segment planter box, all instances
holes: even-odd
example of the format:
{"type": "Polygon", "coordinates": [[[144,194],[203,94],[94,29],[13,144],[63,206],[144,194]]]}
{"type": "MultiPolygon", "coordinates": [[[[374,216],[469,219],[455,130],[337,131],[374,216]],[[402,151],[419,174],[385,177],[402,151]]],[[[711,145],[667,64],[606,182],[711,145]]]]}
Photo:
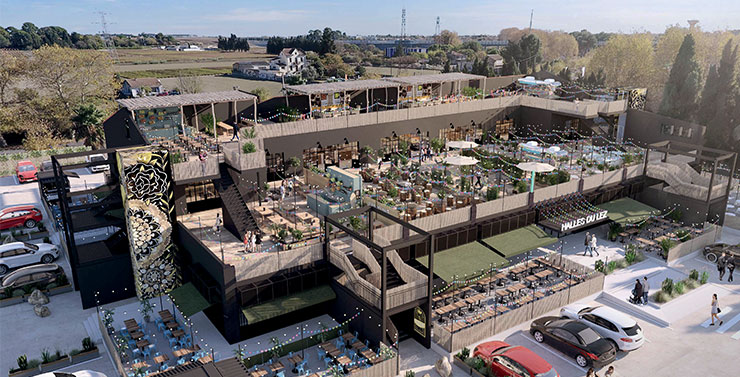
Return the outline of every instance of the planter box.
{"type": "Polygon", "coordinates": [[[48,296],[52,296],[65,293],[70,292],[73,290],[71,284],[66,284],[68,285],[56,287],[48,290],[44,293],[48,296]]]}
{"type": "Polygon", "coordinates": [[[34,376],[38,375],[40,371],[40,367],[35,367],[37,368],[33,368],[25,370],[12,373],[9,372],[8,375],[10,377],[21,377],[34,376]]]}
{"type": "Polygon", "coordinates": [[[41,364],[40,367],[41,372],[49,372],[57,370],[63,368],[71,364],[70,358],[67,356],[53,362],[48,363],[44,364],[41,364]]]}
{"type": "Polygon", "coordinates": [[[71,363],[72,365],[97,358],[99,355],[99,350],[97,347],[93,350],[84,352],[70,357],[71,359],[71,363]]]}
{"type": "Polygon", "coordinates": [[[13,305],[25,302],[25,297],[23,296],[18,296],[20,297],[15,297],[7,298],[0,300],[0,307],[4,307],[13,305]]]}
{"type": "Polygon", "coordinates": [[[318,174],[308,169],[304,169],[305,178],[306,180],[306,184],[320,186],[318,187],[323,188],[329,185],[330,180],[326,177],[320,174],[318,174]]]}
{"type": "Polygon", "coordinates": [[[487,376],[482,374],[476,370],[471,368],[471,375],[477,377],[487,377],[487,376]]]}
{"type": "Polygon", "coordinates": [[[466,374],[472,375],[472,368],[466,364],[463,360],[456,356],[454,356],[453,359],[453,363],[463,370],[466,374]]]}

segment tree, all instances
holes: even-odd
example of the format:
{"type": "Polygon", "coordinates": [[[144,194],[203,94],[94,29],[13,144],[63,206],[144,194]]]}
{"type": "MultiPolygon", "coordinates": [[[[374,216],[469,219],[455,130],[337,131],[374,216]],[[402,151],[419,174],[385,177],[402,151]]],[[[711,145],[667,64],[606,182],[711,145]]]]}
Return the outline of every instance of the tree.
{"type": "Polygon", "coordinates": [[[10,35],[4,28],[0,27],[0,48],[9,48],[11,45],[10,39],[10,35]]]}
{"type": "Polygon", "coordinates": [[[447,45],[456,46],[461,44],[461,40],[456,32],[451,31],[444,29],[440,33],[436,38],[435,43],[443,45],[447,45]]]}
{"type": "Polygon", "coordinates": [[[217,47],[221,50],[228,51],[249,51],[249,47],[248,38],[242,37],[241,38],[232,33],[228,38],[218,35],[217,47]]]}
{"type": "Polygon", "coordinates": [[[104,143],[104,134],[102,126],[103,113],[92,103],[82,103],[74,111],[75,115],[71,118],[75,125],[75,129],[76,139],[84,139],[84,144],[96,148],[100,148],[104,143]]]}
{"type": "MultiPolygon", "coordinates": [[[[738,88],[736,78],[736,67],[738,60],[738,47],[734,47],[731,40],[725,44],[717,71],[717,83],[712,86],[717,88],[715,97],[716,109],[714,114],[708,122],[705,119],[707,130],[705,140],[707,146],[721,149],[730,150],[736,148],[733,142],[734,119],[737,115],[737,111],[736,106],[738,98],[738,88]]],[[[705,86],[704,91],[708,96],[712,96],[714,91],[705,86]]]]}
{"type": "Polygon", "coordinates": [[[653,76],[654,71],[653,38],[647,34],[633,34],[629,35],[619,34],[613,37],[604,45],[594,50],[587,66],[587,73],[603,71],[606,78],[606,84],[611,87],[650,87],[654,82],[653,76]]]}
{"type": "Polygon", "coordinates": [[[578,52],[580,56],[583,56],[596,47],[598,42],[596,36],[588,31],[584,29],[580,31],[571,32],[570,35],[574,37],[578,45],[578,52]]]}
{"type": "Polygon", "coordinates": [[[704,87],[701,96],[700,105],[696,117],[698,123],[704,125],[709,124],[716,114],[717,108],[718,107],[717,98],[719,94],[720,84],[719,74],[716,66],[712,65],[709,69],[704,87]]]}
{"type": "Polygon", "coordinates": [[[694,38],[691,34],[687,34],[684,38],[671,70],[669,78],[664,87],[664,92],[660,108],[660,114],[687,121],[693,120],[697,108],[698,96],[701,89],[701,70],[696,55],[694,38]]]}
{"type": "Polygon", "coordinates": [[[201,81],[199,77],[195,76],[179,75],[177,79],[177,89],[183,94],[190,94],[197,93],[201,91],[201,81]]]}
{"type": "Polygon", "coordinates": [[[501,54],[504,59],[504,66],[503,70],[505,75],[517,74],[516,72],[523,74],[529,74],[533,73],[537,64],[542,60],[541,49],[541,43],[538,37],[533,33],[521,38],[518,42],[511,42],[502,50],[501,54]]]}
{"type": "Polygon", "coordinates": [[[451,72],[450,62],[447,58],[444,62],[443,73],[447,73],[451,72]]]}
{"type": "Polygon", "coordinates": [[[263,101],[269,98],[269,95],[268,90],[262,87],[258,87],[252,90],[252,94],[258,97],[259,101],[263,101]]]}
{"type": "Polygon", "coordinates": [[[345,63],[339,55],[329,53],[324,55],[321,59],[325,70],[325,75],[340,78],[348,77],[353,75],[354,71],[352,67],[345,63]]]}
{"type": "Polygon", "coordinates": [[[578,43],[572,35],[559,31],[553,31],[533,30],[532,33],[538,36],[541,42],[542,59],[546,62],[556,60],[565,60],[570,59],[578,55],[578,43]]]}
{"type": "Polygon", "coordinates": [[[3,106],[7,104],[6,99],[6,91],[13,86],[13,84],[22,78],[26,72],[27,66],[27,62],[23,55],[14,55],[7,51],[0,51],[0,104],[3,106]]]}
{"type": "Polygon", "coordinates": [[[326,27],[323,31],[321,39],[321,43],[320,54],[324,55],[333,53],[336,51],[335,40],[335,34],[330,27],[326,27]]]}

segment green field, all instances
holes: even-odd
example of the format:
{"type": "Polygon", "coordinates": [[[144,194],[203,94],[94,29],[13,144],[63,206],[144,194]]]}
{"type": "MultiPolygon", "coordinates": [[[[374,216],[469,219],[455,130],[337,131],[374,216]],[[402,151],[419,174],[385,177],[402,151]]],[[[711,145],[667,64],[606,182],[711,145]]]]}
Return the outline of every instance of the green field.
{"type": "Polygon", "coordinates": [[[149,77],[164,78],[186,76],[196,76],[219,75],[228,74],[232,71],[231,67],[217,68],[210,67],[212,68],[194,68],[172,69],[126,71],[117,73],[123,78],[127,78],[131,79],[140,78],[147,78],[149,77]]]}
{"type": "Polygon", "coordinates": [[[484,242],[498,251],[508,258],[540,247],[549,245],[557,241],[557,238],[549,236],[540,228],[535,225],[531,225],[484,239],[484,242]]]}
{"type": "Polygon", "coordinates": [[[276,299],[244,309],[242,311],[250,325],[262,321],[295,311],[321,303],[335,299],[336,295],[329,285],[324,285],[294,294],[276,299]]]}
{"type": "MultiPolygon", "coordinates": [[[[479,274],[482,270],[488,270],[492,263],[494,267],[502,267],[507,265],[508,261],[477,241],[439,252],[434,254],[434,273],[436,274],[447,282],[457,279],[463,279],[466,275],[469,277],[479,274]]],[[[428,255],[416,259],[423,265],[428,267],[428,255]]]]}
{"type": "Polygon", "coordinates": [[[652,215],[656,215],[660,213],[660,211],[650,206],[629,198],[623,198],[598,205],[600,209],[608,210],[607,216],[613,221],[623,225],[625,224],[638,222],[652,215]]]}

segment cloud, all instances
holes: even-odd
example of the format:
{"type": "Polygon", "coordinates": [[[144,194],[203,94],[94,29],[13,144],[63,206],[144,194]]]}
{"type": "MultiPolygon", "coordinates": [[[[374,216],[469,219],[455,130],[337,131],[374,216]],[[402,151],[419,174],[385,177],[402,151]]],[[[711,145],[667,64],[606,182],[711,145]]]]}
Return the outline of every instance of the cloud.
{"type": "Polygon", "coordinates": [[[306,10],[257,10],[246,8],[237,8],[232,10],[227,14],[222,14],[209,16],[208,19],[220,21],[233,21],[256,22],[264,22],[287,21],[303,19],[315,12],[306,10]]]}

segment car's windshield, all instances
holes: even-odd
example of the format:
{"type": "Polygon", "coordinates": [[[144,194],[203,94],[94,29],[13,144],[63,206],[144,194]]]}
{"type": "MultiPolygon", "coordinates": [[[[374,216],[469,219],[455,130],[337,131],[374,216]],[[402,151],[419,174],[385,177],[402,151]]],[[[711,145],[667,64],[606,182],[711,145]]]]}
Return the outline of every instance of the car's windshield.
{"type": "Polygon", "coordinates": [[[105,158],[102,156],[91,156],[90,159],[91,162],[105,161],[105,158]]]}
{"type": "Polygon", "coordinates": [[[18,168],[18,170],[22,172],[31,171],[35,169],[33,165],[20,165],[18,168]]]}
{"type": "Polygon", "coordinates": [[[633,336],[638,334],[638,332],[640,329],[639,325],[635,325],[631,327],[629,327],[623,328],[623,329],[627,335],[633,336]]]}
{"type": "Polygon", "coordinates": [[[583,330],[578,333],[579,337],[583,340],[584,344],[591,344],[599,340],[600,336],[593,330],[589,328],[583,330]]]}
{"type": "Polygon", "coordinates": [[[34,244],[26,243],[24,241],[24,246],[29,249],[34,250],[39,250],[39,248],[38,246],[34,244]]]}
{"type": "Polygon", "coordinates": [[[553,368],[548,371],[548,372],[538,374],[534,377],[557,377],[558,375],[555,369],[553,368]]]}

